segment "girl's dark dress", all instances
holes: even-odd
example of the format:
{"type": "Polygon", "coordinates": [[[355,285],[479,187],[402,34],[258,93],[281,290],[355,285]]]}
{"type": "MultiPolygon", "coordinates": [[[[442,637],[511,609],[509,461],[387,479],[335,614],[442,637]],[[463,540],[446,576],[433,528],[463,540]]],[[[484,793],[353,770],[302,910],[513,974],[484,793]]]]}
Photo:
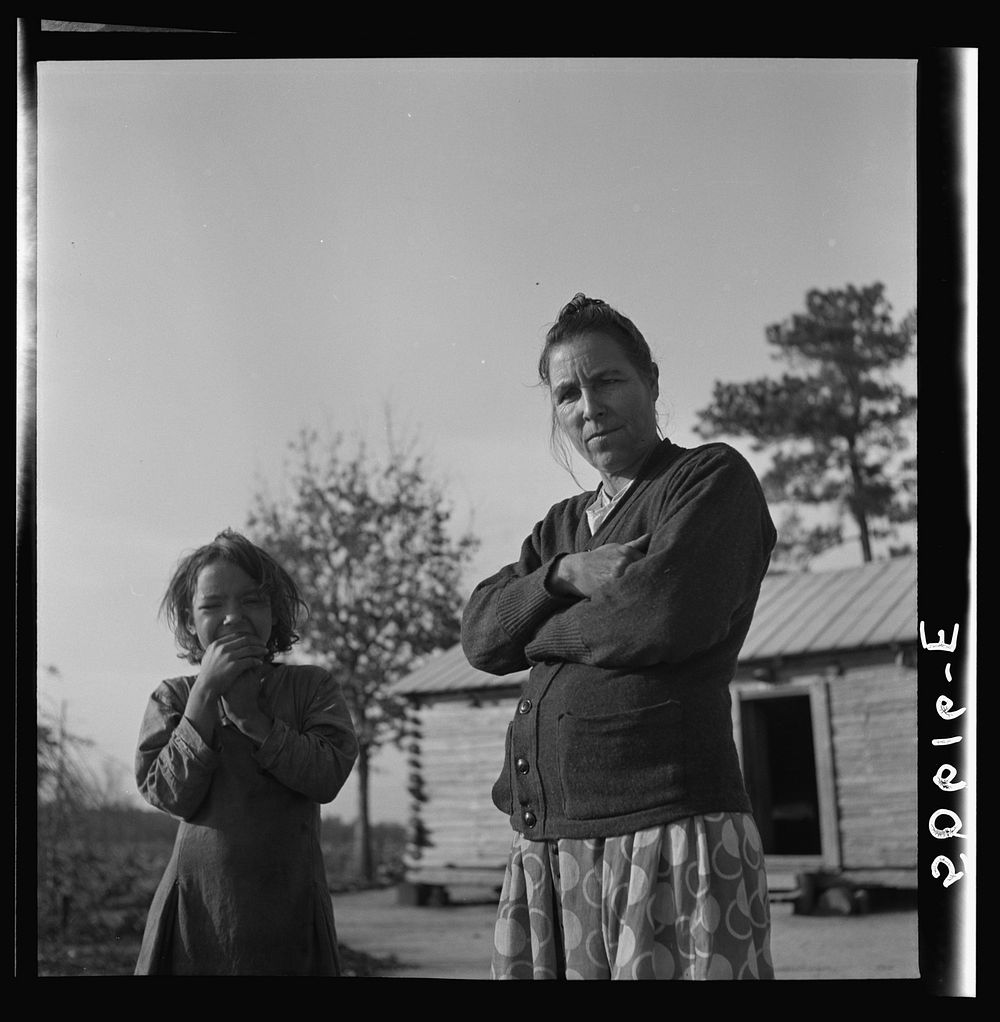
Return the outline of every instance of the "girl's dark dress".
{"type": "Polygon", "coordinates": [[[350,714],[338,685],[324,668],[276,664],[261,683],[261,707],[275,722],[269,737],[258,747],[221,714],[213,746],[207,745],[183,713],[195,677],[164,680],[152,695],[142,725],[136,759],[136,775],[142,796],[153,806],[181,819],[174,849],[151,905],[135,974],[336,975],[340,972],[333,912],[320,845],[320,804],[332,801],[347,779],[358,751],[350,714]]]}

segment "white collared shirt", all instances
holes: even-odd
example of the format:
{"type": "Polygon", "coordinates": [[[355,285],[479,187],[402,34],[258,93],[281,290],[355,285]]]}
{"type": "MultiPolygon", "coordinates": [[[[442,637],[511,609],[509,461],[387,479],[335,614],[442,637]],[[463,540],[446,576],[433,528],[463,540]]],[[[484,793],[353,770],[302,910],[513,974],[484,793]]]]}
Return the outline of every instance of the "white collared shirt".
{"type": "Polygon", "coordinates": [[[602,483],[595,497],[590,506],[586,509],[586,513],[591,533],[593,535],[614,507],[618,504],[633,485],[635,481],[631,481],[612,497],[608,497],[602,483]]]}

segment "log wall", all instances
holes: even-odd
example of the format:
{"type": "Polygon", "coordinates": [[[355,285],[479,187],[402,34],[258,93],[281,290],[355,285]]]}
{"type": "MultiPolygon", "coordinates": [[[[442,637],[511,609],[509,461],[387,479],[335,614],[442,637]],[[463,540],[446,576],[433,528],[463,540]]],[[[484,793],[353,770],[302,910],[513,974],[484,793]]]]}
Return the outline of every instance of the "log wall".
{"type": "Polygon", "coordinates": [[[844,674],[829,681],[831,739],[836,786],[842,865],[845,870],[868,869],[911,869],[917,866],[917,670],[892,663],[847,669],[844,674]]]}
{"type": "Polygon", "coordinates": [[[506,731],[516,704],[516,694],[508,698],[471,701],[468,697],[422,702],[419,711],[419,737],[415,738],[412,764],[418,773],[423,800],[413,805],[429,843],[425,847],[411,850],[409,866],[414,870],[498,868],[502,877],[513,835],[508,819],[492,803],[491,790],[502,769],[506,731]]]}

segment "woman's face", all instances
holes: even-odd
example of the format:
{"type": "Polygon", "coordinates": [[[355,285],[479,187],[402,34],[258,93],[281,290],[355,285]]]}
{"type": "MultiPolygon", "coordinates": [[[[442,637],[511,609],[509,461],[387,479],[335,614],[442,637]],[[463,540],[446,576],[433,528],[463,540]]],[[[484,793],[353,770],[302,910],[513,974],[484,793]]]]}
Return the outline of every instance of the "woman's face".
{"type": "Polygon", "coordinates": [[[581,456],[597,470],[612,492],[616,492],[658,442],[655,413],[658,385],[657,378],[648,379],[638,372],[614,338],[602,332],[588,332],[561,342],[551,353],[549,360],[549,387],[558,426],[581,456]]]}

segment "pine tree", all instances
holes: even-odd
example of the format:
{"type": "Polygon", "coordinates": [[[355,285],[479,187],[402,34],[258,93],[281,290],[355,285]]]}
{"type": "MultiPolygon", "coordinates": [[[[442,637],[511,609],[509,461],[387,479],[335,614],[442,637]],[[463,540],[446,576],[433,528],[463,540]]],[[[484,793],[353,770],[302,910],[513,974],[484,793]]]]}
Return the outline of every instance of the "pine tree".
{"type": "Polygon", "coordinates": [[[894,536],[897,524],[916,518],[915,458],[903,454],[913,441],[906,428],[915,416],[916,400],[892,375],[916,350],[916,311],[895,325],[880,282],[867,287],[807,292],[804,312],[765,328],[766,341],[789,370],[778,379],[765,377],[743,383],[715,383],[712,404],[698,412],[697,432],[705,438],[749,437],[754,451],[773,450],[772,464],[761,480],[769,501],[792,506],[780,530],[776,560],[803,564],[821,551],[842,541],[844,515],[855,522],[864,562],[873,560],[873,540],[894,536]],[[799,510],[802,506],[835,506],[837,513],[834,525],[806,525],[799,510]]]}

